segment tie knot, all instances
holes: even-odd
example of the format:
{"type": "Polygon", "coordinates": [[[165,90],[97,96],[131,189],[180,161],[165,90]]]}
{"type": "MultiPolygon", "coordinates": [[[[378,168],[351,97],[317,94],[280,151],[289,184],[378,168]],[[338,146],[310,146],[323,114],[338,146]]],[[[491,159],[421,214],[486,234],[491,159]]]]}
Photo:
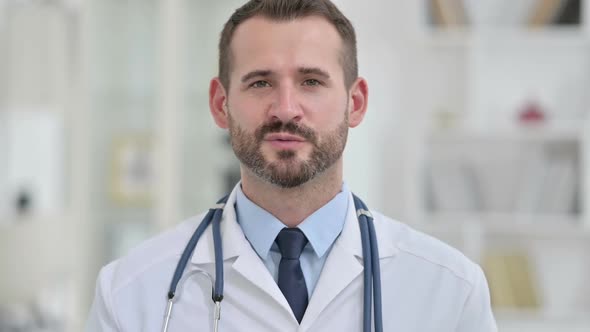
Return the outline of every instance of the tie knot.
{"type": "Polygon", "coordinates": [[[304,248],[308,241],[306,237],[300,229],[296,228],[283,228],[277,236],[276,241],[280,251],[283,259],[299,259],[300,256],[304,248]]]}

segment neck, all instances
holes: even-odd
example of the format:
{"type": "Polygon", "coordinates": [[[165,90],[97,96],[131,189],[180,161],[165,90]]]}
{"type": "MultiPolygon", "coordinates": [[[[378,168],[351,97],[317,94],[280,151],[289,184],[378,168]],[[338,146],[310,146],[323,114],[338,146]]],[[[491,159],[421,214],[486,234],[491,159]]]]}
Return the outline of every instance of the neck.
{"type": "Polygon", "coordinates": [[[331,167],[313,179],[299,186],[292,188],[282,188],[260,179],[249,170],[241,167],[242,189],[245,195],[253,202],[273,215],[289,228],[298,226],[303,220],[326,204],[340,192],[342,187],[342,160],[340,160],[331,167]]]}

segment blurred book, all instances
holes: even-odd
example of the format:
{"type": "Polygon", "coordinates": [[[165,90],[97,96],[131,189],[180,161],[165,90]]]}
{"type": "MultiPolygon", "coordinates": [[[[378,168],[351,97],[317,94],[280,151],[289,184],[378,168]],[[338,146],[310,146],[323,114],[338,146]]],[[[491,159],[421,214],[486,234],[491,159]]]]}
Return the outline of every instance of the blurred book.
{"type": "Polygon", "coordinates": [[[559,24],[572,25],[581,24],[581,13],[582,7],[581,0],[566,0],[566,3],[562,7],[560,12],[557,16],[554,21],[555,24],[559,24]]]}
{"type": "Polygon", "coordinates": [[[469,157],[472,161],[474,176],[480,188],[481,193],[482,209],[487,212],[500,213],[511,213],[513,209],[516,194],[516,188],[521,179],[521,173],[528,171],[523,168],[523,160],[522,155],[524,147],[520,144],[508,144],[504,141],[489,141],[487,142],[481,142],[471,148],[469,157]]]}
{"type": "Polygon", "coordinates": [[[558,141],[514,144],[508,145],[502,141],[471,144],[456,143],[446,144],[439,147],[433,147],[433,158],[427,163],[426,176],[427,205],[432,212],[469,212],[492,213],[510,213],[526,217],[532,222],[540,215],[575,215],[580,189],[580,178],[578,142],[570,141],[558,141]]]}
{"type": "Polygon", "coordinates": [[[555,214],[568,214],[572,213],[574,209],[576,196],[577,176],[575,161],[571,158],[558,158],[554,159],[550,159],[546,164],[547,169],[545,185],[543,189],[539,206],[539,212],[555,214]]]}
{"type": "Polygon", "coordinates": [[[534,7],[528,22],[530,26],[543,26],[551,23],[555,18],[563,5],[564,0],[539,0],[534,7]]]}
{"type": "Polygon", "coordinates": [[[464,5],[463,0],[430,0],[429,6],[431,19],[433,24],[439,26],[462,26],[467,24],[467,17],[464,5]]]}
{"type": "Polygon", "coordinates": [[[427,5],[430,23],[436,26],[445,27],[454,26],[477,25],[496,26],[500,27],[507,26],[521,26],[540,27],[550,25],[581,24],[582,0],[521,0],[517,1],[503,0],[428,0],[427,5]]]}
{"type": "Polygon", "coordinates": [[[532,11],[528,21],[528,25],[534,27],[544,26],[552,24],[581,24],[581,0],[538,0],[532,11]]]}
{"type": "Polygon", "coordinates": [[[521,215],[534,215],[539,211],[540,203],[544,188],[546,188],[547,174],[547,164],[542,149],[535,149],[529,152],[526,160],[523,164],[524,169],[522,177],[516,187],[516,195],[514,208],[515,212],[521,215]]]}
{"type": "Polygon", "coordinates": [[[504,256],[500,255],[492,255],[490,254],[485,257],[483,261],[482,267],[485,273],[490,291],[491,302],[493,307],[505,308],[506,307],[514,307],[516,303],[515,295],[513,291],[508,275],[508,271],[505,263],[504,256]]]}
{"type": "Polygon", "coordinates": [[[495,308],[518,308],[533,309],[540,307],[540,301],[536,287],[536,282],[529,258],[526,254],[518,252],[509,253],[497,252],[488,252],[484,257],[482,266],[489,284],[492,306],[495,308]]]}
{"type": "Polygon", "coordinates": [[[428,170],[428,178],[431,206],[432,210],[449,212],[458,211],[474,211],[481,210],[482,206],[482,201],[477,179],[473,167],[464,160],[432,160],[429,165],[428,170]]]}
{"type": "Polygon", "coordinates": [[[524,165],[525,169],[524,174],[520,182],[519,189],[515,204],[515,212],[528,215],[541,214],[564,215],[575,213],[576,202],[578,198],[578,194],[579,172],[575,152],[568,151],[568,147],[564,146],[559,148],[559,153],[538,153],[529,157],[527,161],[524,165]]]}

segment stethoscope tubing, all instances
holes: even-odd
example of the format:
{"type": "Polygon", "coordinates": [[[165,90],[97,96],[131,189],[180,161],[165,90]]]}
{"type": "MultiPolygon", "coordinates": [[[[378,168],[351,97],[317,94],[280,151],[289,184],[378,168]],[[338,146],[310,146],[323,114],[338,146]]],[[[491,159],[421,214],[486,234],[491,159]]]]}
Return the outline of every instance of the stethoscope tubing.
{"type": "MultiPolygon", "coordinates": [[[[375,307],[374,317],[375,331],[379,332],[383,331],[382,316],[382,308],[381,285],[381,274],[380,269],[379,254],[378,249],[375,229],[373,220],[371,217],[367,222],[368,224],[370,240],[371,251],[372,265],[373,289],[374,299],[374,309],[375,307]]],[[[370,312],[366,315],[370,316],[370,312]]]]}
{"type": "Polygon", "coordinates": [[[375,309],[373,318],[376,332],[383,331],[382,320],[381,284],[380,275],[380,266],[376,235],[372,215],[362,200],[353,194],[353,197],[361,234],[361,240],[363,256],[364,276],[363,320],[363,331],[367,332],[371,332],[371,312],[372,310],[371,303],[373,299],[373,305],[375,309]]]}
{"type": "Polygon", "coordinates": [[[368,232],[368,226],[366,222],[359,221],[359,225],[361,234],[362,244],[364,273],[364,287],[363,310],[364,308],[363,317],[363,331],[371,331],[371,327],[372,285],[372,261],[370,258],[371,250],[370,246],[365,245],[370,238],[368,232]]]}
{"type": "MultiPolygon", "coordinates": [[[[213,229],[214,250],[215,258],[215,274],[216,276],[215,281],[215,285],[212,298],[215,303],[220,303],[223,299],[224,279],[223,256],[221,234],[220,228],[220,224],[222,219],[223,209],[221,208],[217,208],[214,213],[212,225],[213,229]],[[217,263],[221,262],[221,264],[217,263]]],[[[224,206],[227,197],[222,199],[224,206]]]]}

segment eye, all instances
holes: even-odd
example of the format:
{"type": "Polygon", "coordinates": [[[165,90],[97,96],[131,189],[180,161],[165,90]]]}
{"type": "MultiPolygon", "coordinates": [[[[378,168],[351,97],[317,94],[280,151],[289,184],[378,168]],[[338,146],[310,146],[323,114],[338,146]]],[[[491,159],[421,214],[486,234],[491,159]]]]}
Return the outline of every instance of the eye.
{"type": "Polygon", "coordinates": [[[255,82],[251,84],[250,83],[250,87],[255,88],[259,88],[270,87],[270,84],[266,81],[260,80],[255,82]]]}
{"type": "Polygon", "coordinates": [[[308,79],[303,82],[303,85],[308,86],[317,86],[322,85],[321,82],[315,79],[308,79]]]}

